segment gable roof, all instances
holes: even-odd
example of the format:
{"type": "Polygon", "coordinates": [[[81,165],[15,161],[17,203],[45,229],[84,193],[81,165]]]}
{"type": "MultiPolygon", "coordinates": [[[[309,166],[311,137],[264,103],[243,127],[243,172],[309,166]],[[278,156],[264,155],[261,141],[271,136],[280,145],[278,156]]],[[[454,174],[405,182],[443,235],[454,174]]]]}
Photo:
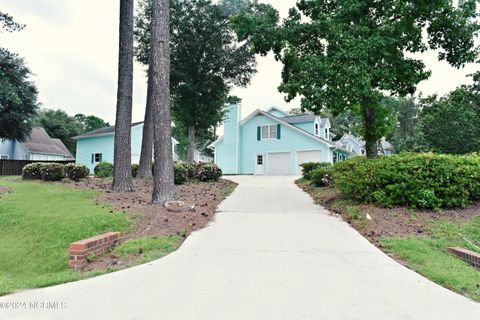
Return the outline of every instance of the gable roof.
{"type": "Polygon", "coordinates": [[[285,116],[289,116],[291,115],[287,112],[283,110],[278,107],[273,106],[271,107],[265,112],[269,113],[273,111],[274,110],[275,110],[285,115],[285,116]]]}
{"type": "Polygon", "coordinates": [[[315,121],[316,115],[312,113],[305,113],[305,114],[290,116],[288,116],[281,119],[291,124],[294,124],[307,122],[311,122],[315,121]]]}
{"type": "Polygon", "coordinates": [[[35,153],[49,154],[56,155],[62,155],[72,159],[74,158],[73,156],[65,146],[61,140],[51,138],[43,127],[34,127],[31,132],[29,136],[21,143],[25,149],[30,152],[35,153]]]}
{"type": "MultiPolygon", "coordinates": [[[[72,137],[72,139],[78,139],[94,137],[96,136],[111,135],[115,133],[115,126],[108,126],[110,127],[106,127],[92,131],[83,134],[78,136],[72,137]]],[[[131,124],[131,128],[135,127],[141,124],[143,124],[143,122],[137,122],[131,124]]]]}

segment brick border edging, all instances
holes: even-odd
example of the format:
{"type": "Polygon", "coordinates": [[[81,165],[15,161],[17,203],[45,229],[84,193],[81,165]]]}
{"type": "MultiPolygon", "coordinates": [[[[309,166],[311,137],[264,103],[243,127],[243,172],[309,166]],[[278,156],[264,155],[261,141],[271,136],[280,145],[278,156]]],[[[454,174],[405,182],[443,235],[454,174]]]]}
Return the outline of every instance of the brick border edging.
{"type": "Polygon", "coordinates": [[[459,258],[468,263],[479,270],[480,272],[480,254],[469,250],[457,247],[451,247],[447,249],[449,253],[454,255],[459,258]]]}
{"type": "Polygon", "coordinates": [[[109,232],[104,234],[81,240],[70,244],[69,249],[69,267],[75,270],[83,268],[87,262],[87,257],[92,254],[96,256],[103,254],[109,250],[114,247],[120,242],[121,238],[121,232],[109,232]]]}

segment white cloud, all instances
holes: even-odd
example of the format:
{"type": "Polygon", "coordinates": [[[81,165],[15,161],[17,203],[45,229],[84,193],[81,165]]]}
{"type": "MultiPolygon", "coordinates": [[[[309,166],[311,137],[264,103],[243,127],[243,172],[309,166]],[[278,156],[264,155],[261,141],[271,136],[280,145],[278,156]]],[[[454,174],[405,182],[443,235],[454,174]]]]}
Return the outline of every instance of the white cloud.
{"type": "MultiPolygon", "coordinates": [[[[39,98],[44,107],[61,108],[73,115],[77,113],[94,114],[113,123],[115,118],[116,96],[118,40],[118,0],[109,1],[87,0],[2,0],[2,10],[12,15],[19,22],[28,25],[24,31],[12,33],[0,33],[0,41],[2,45],[23,56],[35,75],[34,79],[40,91],[39,98]]],[[[299,98],[288,105],[284,100],[284,95],[279,93],[277,89],[281,81],[281,66],[271,55],[258,58],[258,71],[247,88],[236,88],[233,93],[243,98],[244,116],[257,108],[264,108],[275,105],[288,109],[299,106],[299,98]]],[[[444,62],[438,63],[434,54],[430,53],[425,55],[425,62],[433,72],[432,77],[419,85],[419,90],[426,94],[438,93],[443,94],[463,83],[467,82],[465,75],[474,71],[476,67],[471,65],[463,70],[456,70],[444,62]]],[[[142,121],[145,104],[146,80],[142,66],[135,64],[133,121],[142,121]]],[[[295,4],[296,0],[264,0],[279,9],[282,16],[286,16],[289,8],[295,4]]]]}

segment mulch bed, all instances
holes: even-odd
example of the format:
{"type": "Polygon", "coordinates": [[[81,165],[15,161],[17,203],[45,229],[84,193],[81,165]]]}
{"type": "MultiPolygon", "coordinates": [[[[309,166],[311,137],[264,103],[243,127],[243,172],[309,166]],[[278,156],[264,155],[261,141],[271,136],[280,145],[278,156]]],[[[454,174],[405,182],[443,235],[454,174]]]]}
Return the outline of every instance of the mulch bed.
{"type": "MultiPolygon", "coordinates": [[[[123,235],[123,240],[155,236],[172,236],[177,235],[185,239],[194,231],[205,227],[214,219],[217,206],[224,200],[229,190],[233,190],[237,184],[228,180],[221,180],[217,182],[202,183],[190,182],[176,187],[177,200],[181,201],[190,206],[194,205],[194,210],[186,209],[180,212],[170,212],[162,205],[151,205],[151,197],[153,189],[152,180],[134,180],[134,192],[118,194],[111,191],[111,180],[90,178],[77,182],[67,182],[76,188],[99,191],[100,195],[94,199],[96,205],[108,204],[112,206],[111,214],[119,211],[124,212],[134,221],[129,233],[123,235]]],[[[131,257],[126,261],[121,261],[115,256],[107,255],[91,263],[86,267],[85,271],[104,269],[116,265],[127,265],[133,263],[137,257],[131,257]]]]}
{"type": "Polygon", "coordinates": [[[351,204],[343,199],[341,194],[336,188],[315,188],[309,185],[303,184],[298,184],[298,186],[311,195],[315,202],[325,207],[335,214],[341,217],[376,246],[381,247],[380,240],[385,237],[405,237],[413,235],[418,236],[426,236],[430,235],[429,227],[432,221],[439,221],[443,220],[465,222],[475,217],[480,215],[480,204],[478,203],[466,209],[455,209],[443,210],[438,212],[425,210],[418,210],[414,211],[406,207],[384,208],[366,204],[351,204]],[[353,219],[347,212],[347,208],[355,208],[361,215],[361,219],[353,219]],[[371,220],[365,218],[367,214],[371,217],[371,220]]]}

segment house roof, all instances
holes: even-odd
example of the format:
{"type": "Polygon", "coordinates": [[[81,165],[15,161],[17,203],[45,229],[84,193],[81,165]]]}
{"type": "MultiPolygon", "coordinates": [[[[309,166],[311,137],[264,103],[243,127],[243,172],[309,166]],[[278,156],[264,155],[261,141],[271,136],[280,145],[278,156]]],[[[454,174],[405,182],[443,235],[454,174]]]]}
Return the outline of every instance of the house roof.
{"type": "MultiPolygon", "coordinates": [[[[114,134],[115,130],[115,126],[108,126],[110,127],[106,127],[92,131],[88,132],[78,136],[71,138],[74,139],[78,139],[91,137],[98,136],[114,134]]],[[[143,124],[143,122],[136,122],[131,124],[131,128],[135,127],[141,124],[143,124]]]]}
{"type": "Polygon", "coordinates": [[[271,107],[265,112],[269,113],[273,111],[274,110],[278,111],[282,113],[286,116],[290,116],[291,115],[287,112],[278,107],[273,106],[271,107]]]}
{"type": "Polygon", "coordinates": [[[290,116],[289,116],[282,118],[281,119],[291,124],[294,124],[307,122],[311,122],[315,121],[316,115],[312,113],[305,113],[305,114],[290,116]]]}
{"type": "Polygon", "coordinates": [[[34,127],[29,135],[22,144],[29,152],[36,153],[48,154],[57,155],[62,155],[72,159],[74,158],[73,156],[65,146],[61,140],[51,138],[45,130],[44,128],[38,127],[34,127]]]}

